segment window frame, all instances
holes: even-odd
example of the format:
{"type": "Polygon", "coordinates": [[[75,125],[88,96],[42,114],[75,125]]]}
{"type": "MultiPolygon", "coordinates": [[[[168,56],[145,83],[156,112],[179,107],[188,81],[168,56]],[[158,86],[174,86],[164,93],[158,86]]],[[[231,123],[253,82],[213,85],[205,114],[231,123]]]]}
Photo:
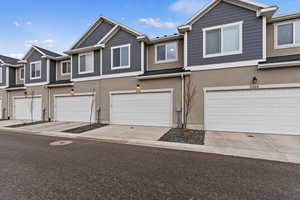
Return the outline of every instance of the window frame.
{"type": "Polygon", "coordinates": [[[173,42],[168,42],[156,44],[154,48],[155,48],[155,63],[158,64],[162,63],[177,62],[178,60],[178,41],[171,41],[173,42]],[[176,58],[174,59],[167,59],[167,46],[169,44],[171,44],[174,43],[176,44],[176,58]],[[157,50],[158,46],[162,46],[164,45],[166,46],[165,49],[166,49],[165,56],[166,59],[164,60],[157,60],[157,54],[158,56],[157,52],[158,54],[157,50]]]}
{"type": "Polygon", "coordinates": [[[42,62],[40,61],[34,61],[36,62],[31,62],[30,65],[30,80],[41,79],[42,71],[42,62]],[[37,77],[32,77],[32,65],[34,64],[40,64],[40,75],[37,77]]]}
{"type": "Polygon", "coordinates": [[[85,74],[94,73],[94,52],[88,52],[86,53],[82,53],[78,55],[78,74],[85,74]],[[87,55],[92,55],[92,70],[88,71],[80,71],[80,58],[81,56],[85,56],[87,55]]]}
{"type": "Polygon", "coordinates": [[[25,68],[23,67],[21,67],[19,71],[19,80],[23,81],[25,77],[25,68]],[[21,77],[22,73],[22,69],[23,71],[23,78],[21,77]]]}
{"type": "MultiPolygon", "coordinates": [[[[131,44],[127,44],[123,45],[120,45],[111,47],[111,70],[126,69],[130,68],[131,64],[131,44]],[[113,64],[114,66],[113,59],[114,61],[113,56],[113,50],[116,49],[120,48],[120,49],[123,47],[128,47],[128,65],[124,66],[114,67],[113,64]]],[[[121,50],[120,51],[120,64],[121,62],[121,50]]]]}
{"type": "Polygon", "coordinates": [[[279,23],[275,23],[274,26],[274,45],[275,49],[280,49],[289,48],[300,47],[300,43],[296,43],[296,30],[295,25],[296,27],[296,22],[300,22],[300,20],[291,20],[287,21],[279,23]],[[289,24],[293,24],[293,42],[292,44],[288,44],[278,45],[278,27],[282,25],[286,25],[289,24]]]}
{"type": "Polygon", "coordinates": [[[226,24],[210,27],[204,28],[202,29],[203,35],[203,58],[208,58],[224,56],[235,55],[242,54],[243,52],[243,21],[240,21],[238,22],[226,24]],[[226,52],[223,51],[223,29],[227,27],[233,26],[237,26],[238,25],[239,27],[239,49],[238,51],[226,52]],[[219,53],[211,54],[207,54],[206,51],[206,35],[207,31],[218,30],[216,29],[221,29],[221,52],[219,53]]]}
{"type": "Polygon", "coordinates": [[[61,75],[64,76],[72,74],[71,73],[71,61],[69,60],[67,61],[62,61],[61,64],[60,68],[61,66],[61,75]],[[63,70],[63,64],[65,63],[70,63],[70,72],[64,73],[63,70]]]}

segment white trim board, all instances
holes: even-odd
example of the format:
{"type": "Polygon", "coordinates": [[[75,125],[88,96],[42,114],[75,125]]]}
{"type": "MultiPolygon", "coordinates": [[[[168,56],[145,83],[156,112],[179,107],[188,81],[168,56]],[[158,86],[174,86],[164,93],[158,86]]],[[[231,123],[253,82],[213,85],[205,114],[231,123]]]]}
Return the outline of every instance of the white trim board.
{"type": "Polygon", "coordinates": [[[235,68],[242,67],[244,67],[257,66],[259,62],[264,61],[266,60],[249,60],[247,61],[236,62],[226,63],[221,63],[215,64],[205,65],[189,66],[185,68],[192,71],[212,70],[217,69],[235,68]]]}

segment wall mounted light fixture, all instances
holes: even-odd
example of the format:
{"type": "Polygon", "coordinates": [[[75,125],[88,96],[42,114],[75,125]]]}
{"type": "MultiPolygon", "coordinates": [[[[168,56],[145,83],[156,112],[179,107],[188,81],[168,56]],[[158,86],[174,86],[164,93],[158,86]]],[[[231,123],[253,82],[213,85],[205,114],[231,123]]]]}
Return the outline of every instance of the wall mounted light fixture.
{"type": "Polygon", "coordinates": [[[70,94],[73,95],[75,94],[74,88],[73,87],[70,91],[70,94]]]}
{"type": "Polygon", "coordinates": [[[258,83],[258,79],[255,77],[253,77],[252,80],[252,84],[256,85],[258,83]]]}

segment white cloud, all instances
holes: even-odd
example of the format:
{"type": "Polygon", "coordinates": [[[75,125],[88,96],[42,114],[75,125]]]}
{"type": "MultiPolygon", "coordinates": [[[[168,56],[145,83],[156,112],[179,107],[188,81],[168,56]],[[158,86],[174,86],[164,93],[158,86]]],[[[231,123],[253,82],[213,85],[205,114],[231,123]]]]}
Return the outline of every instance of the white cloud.
{"type": "Polygon", "coordinates": [[[30,47],[33,45],[37,45],[38,44],[38,40],[26,40],[24,43],[25,47],[29,48],[30,47]]]}
{"type": "Polygon", "coordinates": [[[29,21],[25,23],[27,24],[25,25],[31,26],[32,24],[33,23],[29,21]]]}
{"type": "Polygon", "coordinates": [[[23,53],[8,53],[10,54],[5,54],[5,56],[13,57],[14,58],[21,59],[25,56],[24,55],[23,53]]]}
{"type": "Polygon", "coordinates": [[[176,28],[177,26],[177,24],[173,22],[164,22],[157,18],[158,19],[150,18],[140,18],[139,21],[140,22],[145,24],[149,26],[151,26],[157,28],[176,28]]]}
{"type": "Polygon", "coordinates": [[[169,10],[173,11],[174,12],[178,12],[182,13],[186,15],[190,15],[193,14],[204,6],[208,1],[209,0],[177,0],[177,1],[169,6],[169,10]]]}
{"type": "Polygon", "coordinates": [[[40,42],[41,44],[45,46],[50,48],[54,47],[55,43],[55,41],[51,39],[46,39],[48,40],[44,40],[40,42]]]}
{"type": "Polygon", "coordinates": [[[13,23],[18,29],[21,25],[21,23],[16,21],[14,21],[13,23]]]}
{"type": "Polygon", "coordinates": [[[54,40],[50,39],[45,39],[47,40],[40,40],[42,41],[36,40],[26,40],[24,43],[25,47],[29,48],[33,45],[40,45],[45,47],[52,48],[54,47],[56,42],[54,40]]]}

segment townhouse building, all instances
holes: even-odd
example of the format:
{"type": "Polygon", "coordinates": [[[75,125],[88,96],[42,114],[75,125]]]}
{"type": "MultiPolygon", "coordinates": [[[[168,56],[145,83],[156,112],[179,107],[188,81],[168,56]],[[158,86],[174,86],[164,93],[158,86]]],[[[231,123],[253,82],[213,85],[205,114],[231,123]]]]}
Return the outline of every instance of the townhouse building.
{"type": "Polygon", "coordinates": [[[300,13],[296,13],[274,16],[279,7],[243,0],[214,0],[177,28],[177,34],[151,39],[139,32],[103,16],[98,18],[92,26],[63,55],[35,46],[31,48],[22,60],[0,57],[1,66],[0,70],[2,117],[13,119],[96,122],[113,124],[155,126],[175,126],[182,125],[186,108],[187,84],[190,80],[196,91],[188,120],[188,127],[208,130],[267,133],[300,134],[300,13]]]}

